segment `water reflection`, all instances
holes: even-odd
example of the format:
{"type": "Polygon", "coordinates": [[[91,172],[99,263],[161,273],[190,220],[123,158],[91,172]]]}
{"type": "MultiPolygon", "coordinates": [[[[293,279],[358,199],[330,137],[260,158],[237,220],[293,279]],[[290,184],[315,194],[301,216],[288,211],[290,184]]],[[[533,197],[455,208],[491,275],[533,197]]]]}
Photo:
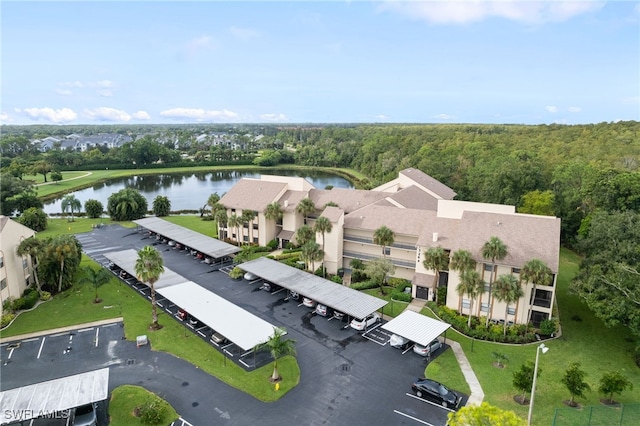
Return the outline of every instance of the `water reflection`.
{"type": "MultiPolygon", "coordinates": [[[[159,195],[167,196],[172,204],[172,210],[197,210],[205,204],[209,196],[215,192],[222,196],[241,178],[259,178],[261,173],[240,171],[217,171],[211,172],[165,174],[132,176],[113,179],[73,193],[83,205],[89,199],[95,199],[103,203],[106,210],[108,196],[128,186],[139,191],[147,200],[150,208],[155,197],[159,195]]],[[[270,173],[262,173],[289,176],[298,176],[306,178],[317,188],[322,189],[329,185],[342,188],[352,188],[351,183],[344,178],[324,172],[312,171],[299,172],[291,171],[274,171],[270,173]]],[[[61,203],[59,199],[45,205],[44,211],[49,214],[61,213],[61,203]]]]}

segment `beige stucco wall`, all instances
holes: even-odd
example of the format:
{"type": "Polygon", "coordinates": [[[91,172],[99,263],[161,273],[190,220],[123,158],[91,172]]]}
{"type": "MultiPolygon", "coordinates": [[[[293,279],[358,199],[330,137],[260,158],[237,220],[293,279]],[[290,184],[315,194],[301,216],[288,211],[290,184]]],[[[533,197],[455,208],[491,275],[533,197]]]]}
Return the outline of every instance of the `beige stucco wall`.
{"type": "MultiPolygon", "coordinates": [[[[328,273],[336,274],[339,268],[343,267],[343,255],[344,215],[341,215],[337,222],[332,223],[332,228],[331,232],[325,234],[325,240],[324,249],[325,253],[324,257],[325,267],[328,273]]],[[[322,233],[316,233],[316,241],[322,246],[322,233]]]]}
{"type": "MultiPolygon", "coordinates": [[[[5,224],[0,235],[0,254],[3,259],[3,265],[0,269],[0,280],[6,279],[7,287],[0,291],[0,315],[2,303],[9,298],[15,299],[22,296],[22,294],[27,287],[26,278],[31,274],[32,268],[31,259],[27,256],[27,269],[23,268],[23,258],[17,255],[16,250],[22,240],[35,235],[36,232],[10,219],[5,224]]],[[[32,282],[34,278],[28,278],[32,282]]]]}

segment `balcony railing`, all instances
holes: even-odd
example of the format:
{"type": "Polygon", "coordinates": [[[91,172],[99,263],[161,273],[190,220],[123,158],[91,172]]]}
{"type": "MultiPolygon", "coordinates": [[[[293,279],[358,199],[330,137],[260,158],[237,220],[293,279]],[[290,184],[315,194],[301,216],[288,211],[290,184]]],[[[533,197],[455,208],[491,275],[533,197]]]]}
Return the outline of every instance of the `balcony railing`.
{"type": "Polygon", "coordinates": [[[532,305],[541,307],[550,308],[551,306],[551,300],[546,298],[535,298],[532,305]]]}
{"type": "MultiPolygon", "coordinates": [[[[346,241],[358,242],[367,244],[376,245],[372,239],[365,238],[345,235],[342,238],[346,241]]],[[[396,243],[394,242],[390,247],[392,247],[411,250],[415,251],[417,246],[408,244],[396,243]]]]}
{"type": "MultiPolygon", "coordinates": [[[[368,254],[358,253],[354,252],[344,251],[343,254],[344,257],[352,258],[356,258],[364,260],[374,260],[380,258],[380,256],[375,256],[368,254]]],[[[394,265],[407,268],[415,268],[415,261],[413,262],[403,260],[389,257],[386,257],[386,259],[390,260],[394,265]]]]}

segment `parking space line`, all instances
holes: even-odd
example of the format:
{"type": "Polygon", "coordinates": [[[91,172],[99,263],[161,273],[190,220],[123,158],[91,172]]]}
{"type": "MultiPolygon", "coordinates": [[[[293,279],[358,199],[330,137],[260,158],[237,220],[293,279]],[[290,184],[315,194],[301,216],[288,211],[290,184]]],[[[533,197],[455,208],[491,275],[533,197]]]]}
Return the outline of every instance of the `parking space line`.
{"type": "Polygon", "coordinates": [[[10,351],[7,359],[11,359],[11,357],[15,348],[12,348],[10,351]]]}
{"type": "Polygon", "coordinates": [[[37,358],[38,359],[40,358],[41,354],[44,344],[46,337],[43,337],[42,340],[38,353],[37,358]]]}
{"type": "Polygon", "coordinates": [[[423,420],[417,418],[405,413],[401,412],[397,410],[394,410],[395,413],[411,419],[417,422],[430,426],[436,426],[432,424],[423,420]]]}
{"type": "Polygon", "coordinates": [[[249,367],[251,366],[246,363],[241,359],[237,360],[248,368],[251,368],[249,367]]]}
{"type": "Polygon", "coordinates": [[[40,339],[38,338],[30,338],[32,339],[28,339],[22,340],[22,343],[30,342],[32,341],[36,341],[40,339]]]}
{"type": "Polygon", "coordinates": [[[386,341],[383,343],[382,343],[377,340],[366,335],[366,333],[362,336],[369,340],[373,342],[382,346],[384,346],[386,345],[388,341],[386,341]]]}
{"type": "Polygon", "coordinates": [[[439,408],[450,412],[454,412],[455,410],[444,407],[443,406],[432,402],[409,393],[406,393],[406,395],[410,397],[418,400],[422,402],[427,403],[434,406],[439,408]]]}
{"type": "Polygon", "coordinates": [[[99,335],[99,328],[96,328],[95,343],[95,347],[98,347],[99,335]]]}
{"type": "Polygon", "coordinates": [[[112,323],[110,324],[102,325],[101,327],[105,328],[107,327],[111,327],[119,324],[117,323],[112,323]]]}
{"type": "Polygon", "coordinates": [[[225,349],[222,351],[226,353],[231,357],[234,357],[234,355],[230,352],[225,349]]]}
{"type": "Polygon", "coordinates": [[[84,332],[93,330],[93,327],[91,327],[90,328],[80,329],[76,331],[78,332],[84,332]]]}
{"type": "Polygon", "coordinates": [[[200,331],[198,331],[196,332],[202,336],[202,337],[206,337],[206,335],[200,331]]]}

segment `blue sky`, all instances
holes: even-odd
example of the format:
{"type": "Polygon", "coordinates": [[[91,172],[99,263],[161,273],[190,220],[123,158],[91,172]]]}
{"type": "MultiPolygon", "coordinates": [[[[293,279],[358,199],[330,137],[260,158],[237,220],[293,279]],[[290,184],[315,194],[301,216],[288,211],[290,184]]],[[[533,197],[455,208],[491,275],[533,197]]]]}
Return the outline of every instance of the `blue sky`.
{"type": "Polygon", "coordinates": [[[74,124],[219,122],[228,123],[338,123],[365,122],[577,124],[640,119],[640,1],[525,2],[521,1],[353,1],[163,2],[57,2],[1,1],[1,122],[7,124],[74,124]]]}

